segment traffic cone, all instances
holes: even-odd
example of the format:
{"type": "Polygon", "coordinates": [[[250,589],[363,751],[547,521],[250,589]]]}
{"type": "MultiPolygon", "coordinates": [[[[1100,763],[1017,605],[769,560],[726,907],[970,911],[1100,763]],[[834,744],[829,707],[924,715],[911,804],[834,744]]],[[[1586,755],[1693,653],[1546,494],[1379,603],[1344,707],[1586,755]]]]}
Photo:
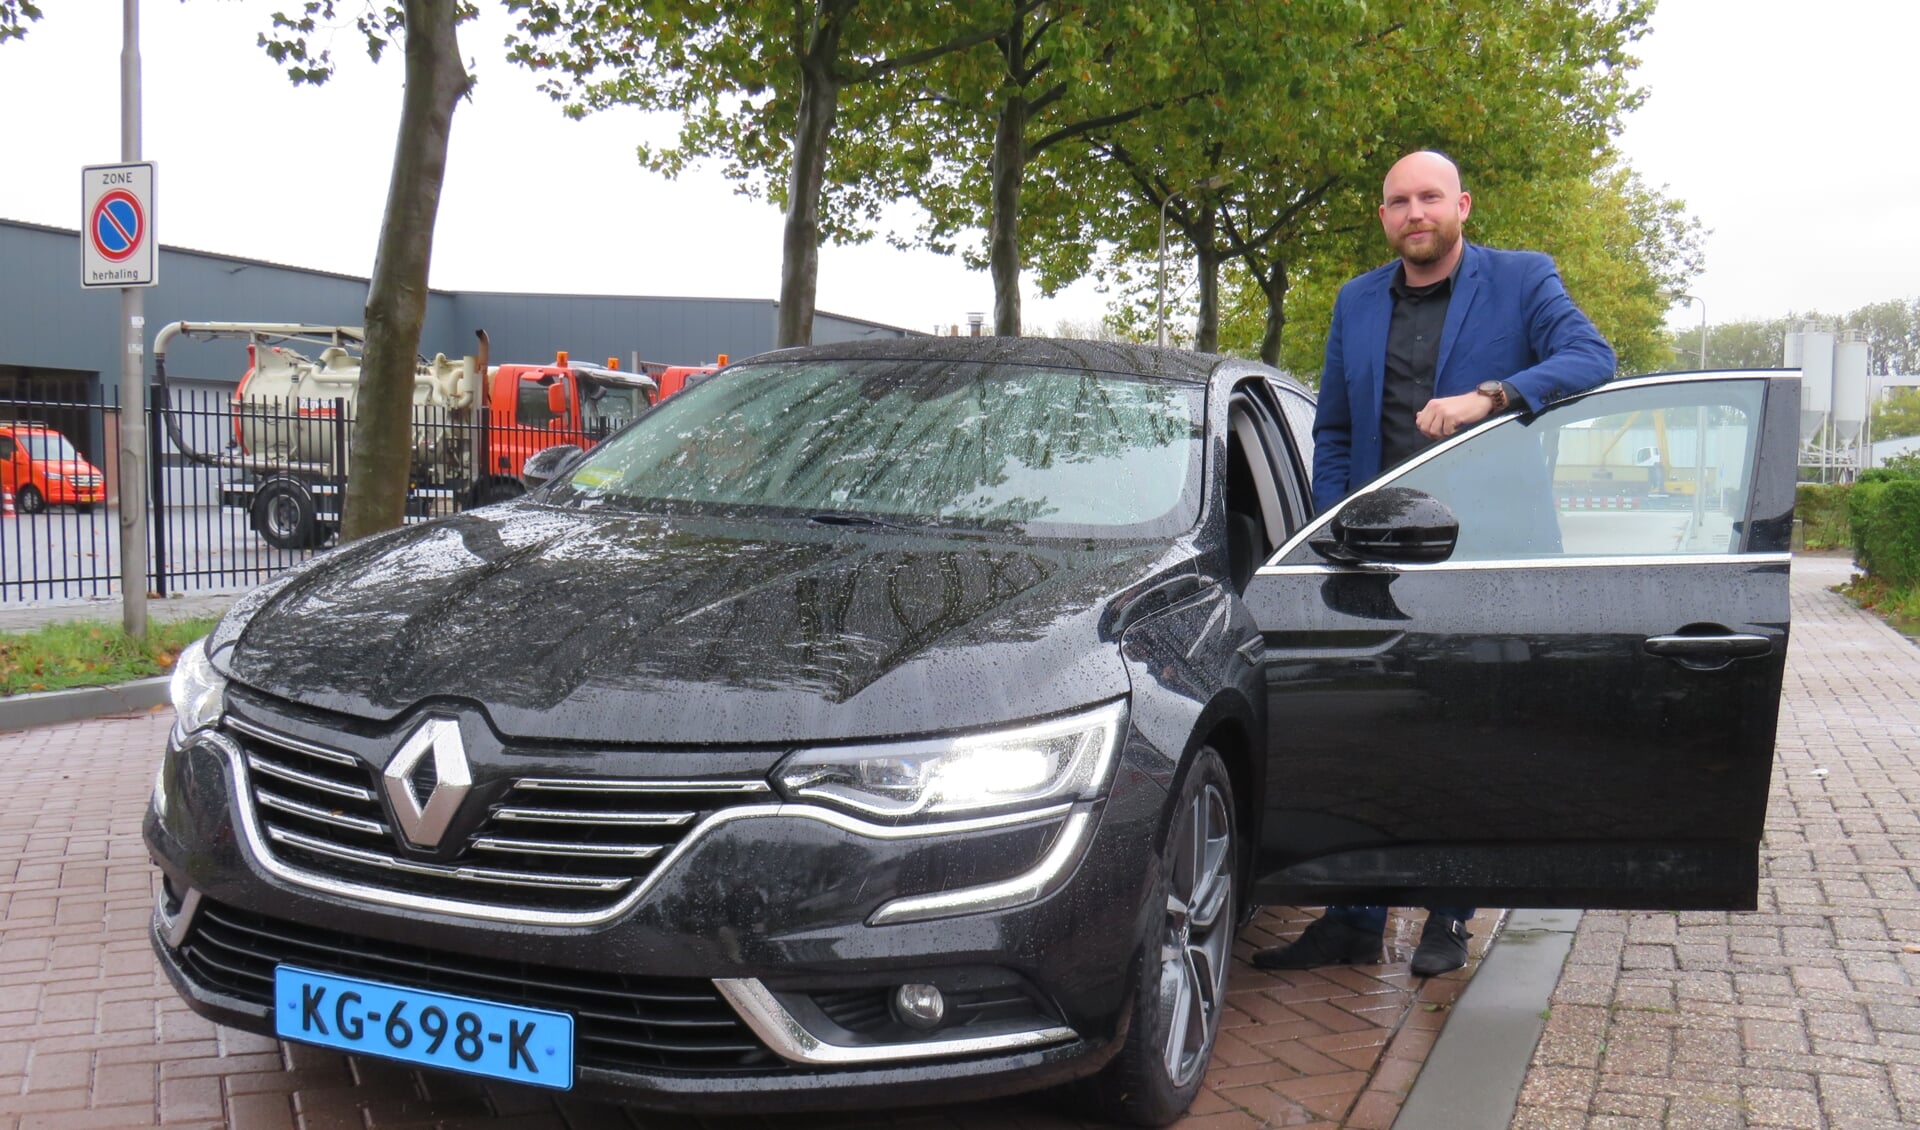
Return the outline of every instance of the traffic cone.
{"type": "Polygon", "coordinates": [[[12,492],[0,491],[0,517],[12,516],[16,514],[12,492]]]}

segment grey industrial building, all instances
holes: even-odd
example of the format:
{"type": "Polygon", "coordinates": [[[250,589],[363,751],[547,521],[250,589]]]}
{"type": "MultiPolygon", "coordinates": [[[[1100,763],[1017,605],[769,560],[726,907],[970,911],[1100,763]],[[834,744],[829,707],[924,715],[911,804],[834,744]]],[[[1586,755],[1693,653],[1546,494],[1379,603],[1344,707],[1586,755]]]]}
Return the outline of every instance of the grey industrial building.
{"type": "MultiPolygon", "coordinates": [[[[684,297],[524,294],[433,290],[430,294],[420,352],[456,356],[475,352],[475,330],[487,330],[494,362],[545,363],[559,350],[592,364],[619,357],[624,368],[639,360],[680,364],[708,363],[723,353],[739,359],[774,347],[778,304],[771,300],[684,297]]],[[[79,231],[0,219],[0,419],[32,414],[60,426],[72,414],[76,427],[62,429],[89,458],[101,459],[108,444],[98,425],[77,426],[86,415],[61,409],[61,404],[115,403],[120,372],[117,291],[81,288],[79,231]]],[[[148,344],[157,329],[173,321],[259,322],[358,325],[363,322],[368,279],[163,245],[159,246],[158,285],[148,289],[144,304],[148,344]]],[[[169,379],[183,388],[231,390],[247,367],[243,344],[180,341],[169,351],[169,379]]],[[[874,337],[910,337],[914,331],[822,312],[813,325],[817,344],[874,337]]]]}

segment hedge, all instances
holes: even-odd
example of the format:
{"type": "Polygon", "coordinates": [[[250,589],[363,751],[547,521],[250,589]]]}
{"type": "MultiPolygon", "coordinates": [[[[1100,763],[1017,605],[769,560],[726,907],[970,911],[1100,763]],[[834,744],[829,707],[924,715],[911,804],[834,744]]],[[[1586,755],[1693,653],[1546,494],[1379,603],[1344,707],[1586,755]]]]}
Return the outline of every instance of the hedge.
{"type": "Polygon", "coordinates": [[[1847,513],[1856,559],[1864,571],[1898,588],[1920,584],[1920,479],[1902,478],[1891,481],[1861,481],[1847,495],[1847,513]]]}
{"type": "Polygon", "coordinates": [[[1833,484],[1801,483],[1796,488],[1796,517],[1800,520],[1803,546],[1812,549],[1832,549],[1849,545],[1848,497],[1853,485],[1844,483],[1833,484]]]}

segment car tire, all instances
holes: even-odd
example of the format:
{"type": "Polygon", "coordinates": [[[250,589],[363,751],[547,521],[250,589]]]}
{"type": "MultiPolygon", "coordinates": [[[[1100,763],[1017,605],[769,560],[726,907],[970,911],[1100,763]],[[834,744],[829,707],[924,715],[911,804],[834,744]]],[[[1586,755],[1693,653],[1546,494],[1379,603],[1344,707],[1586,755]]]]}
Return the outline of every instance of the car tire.
{"type": "Polygon", "coordinates": [[[299,481],[286,478],[270,479],[259,487],[250,509],[252,526],[270,546],[284,550],[310,549],[318,543],[319,527],[314,499],[311,492],[299,481]]]}
{"type": "Polygon", "coordinates": [[[21,487],[16,493],[16,507],[20,513],[31,514],[37,514],[43,512],[46,508],[46,502],[43,494],[34,486],[29,484],[21,487]]]}
{"type": "Polygon", "coordinates": [[[1129,1030],[1123,1048],[1102,1072],[1078,1084],[1079,1098],[1111,1121],[1138,1126],[1163,1126],[1181,1118],[1201,1088],[1217,1037],[1239,918],[1237,911],[1240,857],[1232,781],[1219,752],[1203,746],[1192,758],[1177,794],[1161,845],[1158,876],[1148,896],[1164,908],[1140,950],[1129,1030]]]}

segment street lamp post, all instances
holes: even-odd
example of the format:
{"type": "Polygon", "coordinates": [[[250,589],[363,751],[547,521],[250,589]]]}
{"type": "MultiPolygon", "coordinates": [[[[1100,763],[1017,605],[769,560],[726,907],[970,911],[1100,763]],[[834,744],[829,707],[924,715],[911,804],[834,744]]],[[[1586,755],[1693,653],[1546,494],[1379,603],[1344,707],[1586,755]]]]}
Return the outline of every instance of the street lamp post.
{"type": "Polygon", "coordinates": [[[1195,191],[1212,191],[1224,186],[1232,179],[1231,174],[1222,173],[1199,181],[1182,190],[1168,193],[1160,208],[1158,235],[1158,276],[1156,306],[1156,344],[1164,348],[1168,345],[1165,314],[1166,284],[1166,234],[1167,210],[1173,200],[1195,191]]]}
{"type": "Polygon", "coordinates": [[[1703,370],[1707,369],[1707,356],[1708,334],[1706,303],[1703,299],[1684,293],[1674,295],[1676,299],[1682,301],[1698,305],[1700,309],[1700,326],[1699,369],[1703,370]]]}

